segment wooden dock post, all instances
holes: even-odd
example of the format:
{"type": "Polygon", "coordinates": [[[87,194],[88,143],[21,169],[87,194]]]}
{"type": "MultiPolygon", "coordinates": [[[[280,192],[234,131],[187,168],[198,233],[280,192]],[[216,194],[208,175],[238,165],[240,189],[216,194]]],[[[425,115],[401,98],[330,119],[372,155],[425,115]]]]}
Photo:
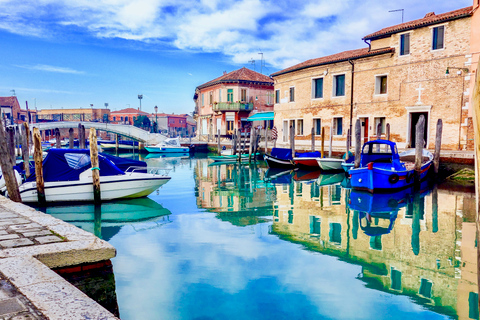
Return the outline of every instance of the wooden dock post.
{"type": "Polygon", "coordinates": [[[354,166],[355,168],[359,168],[360,167],[361,147],[361,124],[360,119],[357,119],[355,126],[355,159],[354,166]]]}
{"type": "Polygon", "coordinates": [[[314,152],[315,150],[315,137],[314,133],[315,133],[314,129],[312,126],[311,133],[311,152],[314,152]]]}
{"type": "Polygon", "coordinates": [[[41,139],[40,132],[38,128],[33,129],[34,153],[35,171],[38,202],[41,205],[45,205],[46,201],[45,191],[44,186],[43,172],[42,161],[43,161],[42,156],[42,152],[43,152],[41,144],[41,139]]]}
{"type": "Polygon", "coordinates": [[[268,135],[268,128],[265,128],[265,150],[264,152],[266,155],[267,151],[268,135]]]}
{"type": "Polygon", "coordinates": [[[11,158],[12,162],[12,167],[14,166],[16,162],[15,147],[14,137],[15,133],[14,129],[11,127],[7,127],[6,134],[7,132],[7,146],[10,158],[11,158]]]}
{"type": "Polygon", "coordinates": [[[115,134],[115,148],[116,154],[118,154],[119,144],[119,139],[118,134],[115,134]]]}
{"type": "Polygon", "coordinates": [[[333,148],[332,143],[333,145],[333,128],[334,122],[332,118],[332,120],[330,129],[329,146],[329,157],[332,157],[333,148]]]}
{"type": "Polygon", "coordinates": [[[323,126],[321,129],[321,158],[324,158],[324,143],[325,133],[325,129],[323,126]]]}
{"type": "MultiPolygon", "coordinates": [[[[386,140],[390,141],[390,125],[388,122],[386,125],[386,140]]],[[[389,150],[389,146],[387,145],[385,145],[385,152],[388,152],[389,150]]]]}
{"type": "Polygon", "coordinates": [[[295,155],[295,138],[294,127],[292,126],[290,126],[290,148],[292,153],[292,157],[296,156],[295,155]]]}
{"type": "Polygon", "coordinates": [[[236,155],[237,149],[237,141],[236,134],[234,131],[232,134],[232,155],[236,155]]]}
{"type": "Polygon", "coordinates": [[[218,129],[218,145],[217,147],[218,151],[218,155],[221,155],[221,146],[220,135],[221,131],[222,130],[218,129]]]}
{"type": "MultiPolygon", "coordinates": [[[[381,129],[382,127],[380,121],[377,125],[376,132],[376,139],[379,140],[381,139],[381,129]]],[[[377,152],[380,152],[380,145],[377,145],[377,152]]]]}
{"type": "Polygon", "coordinates": [[[73,128],[70,128],[69,131],[69,148],[72,149],[74,148],[74,132],[73,128]]]}
{"type": "Polygon", "coordinates": [[[80,123],[79,122],[78,130],[79,148],[81,149],[85,149],[85,131],[84,126],[80,123]]]}
{"type": "Polygon", "coordinates": [[[416,179],[415,184],[419,183],[419,179],[421,171],[421,168],[423,160],[424,135],[424,129],[425,119],[423,115],[420,115],[419,119],[417,122],[415,130],[416,130],[415,151],[415,167],[414,167],[416,179]]]}
{"type": "Polygon", "coordinates": [[[20,146],[21,148],[22,140],[21,129],[22,129],[21,125],[17,125],[15,128],[15,143],[16,157],[20,157],[21,155],[21,151],[20,146]]]}
{"type": "Polygon", "coordinates": [[[18,187],[18,184],[16,180],[14,171],[13,167],[15,163],[12,159],[10,151],[7,145],[6,133],[3,126],[3,122],[0,118],[0,164],[7,189],[8,195],[11,200],[17,202],[21,202],[21,198],[18,187]]]}
{"type": "Polygon", "coordinates": [[[434,162],[433,160],[434,168],[434,173],[438,175],[439,169],[440,159],[441,143],[443,124],[442,119],[438,119],[436,130],[437,128],[436,135],[435,145],[434,162]]]}
{"type": "Polygon", "coordinates": [[[56,147],[57,148],[61,148],[60,133],[59,128],[56,128],[55,131],[56,147]]]}
{"type": "Polygon", "coordinates": [[[92,173],[93,186],[94,200],[94,204],[101,204],[100,178],[98,152],[97,140],[96,131],[94,128],[90,128],[89,142],[90,150],[90,154],[92,169],[91,167],[92,173]]]}
{"type": "Polygon", "coordinates": [[[347,129],[346,147],[345,160],[345,161],[349,159],[349,155],[350,139],[350,129],[347,129]]]}
{"type": "Polygon", "coordinates": [[[27,178],[31,175],[30,171],[29,152],[29,139],[30,134],[28,124],[26,121],[23,125],[23,127],[25,132],[22,136],[23,140],[21,143],[22,147],[22,157],[24,162],[24,166],[25,174],[27,178]]]}
{"type": "Polygon", "coordinates": [[[251,158],[252,154],[254,133],[255,132],[253,128],[252,127],[250,134],[249,152],[249,163],[251,163],[251,158]]]}

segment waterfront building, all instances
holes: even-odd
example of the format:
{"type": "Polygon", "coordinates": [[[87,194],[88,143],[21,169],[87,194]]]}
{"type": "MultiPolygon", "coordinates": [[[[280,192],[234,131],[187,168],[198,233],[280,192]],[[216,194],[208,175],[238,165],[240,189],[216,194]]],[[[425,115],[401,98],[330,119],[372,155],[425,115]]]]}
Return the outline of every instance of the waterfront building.
{"type": "Polygon", "coordinates": [[[25,109],[21,109],[20,105],[16,96],[11,96],[7,97],[0,97],[0,110],[2,118],[6,120],[7,124],[17,124],[27,122],[29,116],[29,123],[32,123],[36,121],[36,117],[37,111],[29,109],[28,111],[25,109]]]}
{"type": "Polygon", "coordinates": [[[110,110],[103,108],[62,108],[60,109],[42,109],[37,112],[38,120],[39,122],[62,121],[86,121],[105,122],[108,118],[109,113],[110,115],[110,110]]]}
{"type": "Polygon", "coordinates": [[[480,28],[478,0],[474,0],[473,6],[441,14],[427,13],[424,18],[385,28],[365,36],[363,40],[368,44],[368,48],[357,49],[309,60],[271,74],[275,82],[275,125],[279,131],[279,143],[289,144],[289,129],[294,126],[297,148],[310,147],[312,130],[316,141],[321,141],[321,128],[325,127],[325,140],[329,140],[331,127],[333,135],[333,146],[344,147],[348,131],[353,132],[357,118],[361,123],[362,143],[376,138],[378,127],[382,138],[386,137],[386,124],[390,124],[390,140],[395,141],[401,149],[415,146],[415,125],[421,115],[425,117],[425,146],[434,149],[437,120],[443,119],[442,149],[457,150],[473,150],[473,128],[470,108],[470,82],[473,75],[472,61],[478,58],[479,41],[475,36],[480,28]]]}
{"type": "Polygon", "coordinates": [[[140,116],[145,116],[149,117],[150,115],[149,113],[133,108],[126,108],[116,111],[114,111],[110,112],[110,115],[109,122],[116,124],[126,124],[133,125],[136,118],[140,116]]]}
{"type": "Polygon", "coordinates": [[[197,134],[199,138],[203,138],[216,135],[219,129],[222,136],[231,136],[236,129],[244,130],[252,125],[246,120],[249,116],[261,111],[273,111],[273,80],[267,76],[244,67],[229,73],[224,72],[222,76],[196,87],[194,96],[195,106],[195,115],[198,130],[197,134]]]}

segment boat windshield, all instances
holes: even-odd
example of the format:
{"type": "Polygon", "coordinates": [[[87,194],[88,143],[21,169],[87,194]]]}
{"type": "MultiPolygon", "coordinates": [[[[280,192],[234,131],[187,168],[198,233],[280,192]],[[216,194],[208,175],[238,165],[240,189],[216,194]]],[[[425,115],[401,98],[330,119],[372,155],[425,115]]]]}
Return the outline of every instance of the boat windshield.
{"type": "Polygon", "coordinates": [[[386,144],[376,143],[371,143],[373,144],[364,145],[363,150],[363,154],[392,154],[390,146],[386,144]]]}
{"type": "Polygon", "coordinates": [[[73,169],[77,170],[82,168],[91,164],[91,161],[89,156],[85,154],[73,153],[65,153],[65,158],[69,166],[73,169]]]}

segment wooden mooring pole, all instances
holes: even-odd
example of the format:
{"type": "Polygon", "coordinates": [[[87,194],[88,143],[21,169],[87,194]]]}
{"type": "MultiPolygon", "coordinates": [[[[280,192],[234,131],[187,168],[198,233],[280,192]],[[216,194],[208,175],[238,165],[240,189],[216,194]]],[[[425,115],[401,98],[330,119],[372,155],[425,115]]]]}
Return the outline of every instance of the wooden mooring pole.
{"type": "Polygon", "coordinates": [[[7,135],[7,146],[9,155],[12,161],[12,166],[15,165],[16,162],[15,147],[14,139],[15,131],[13,128],[14,127],[7,127],[6,131],[7,135]]]}
{"type": "Polygon", "coordinates": [[[25,133],[22,136],[23,141],[22,142],[22,156],[24,164],[25,175],[27,178],[31,175],[30,171],[29,152],[29,138],[30,134],[28,124],[26,121],[23,125],[25,133]]]}
{"type": "Polygon", "coordinates": [[[232,155],[236,155],[237,149],[237,140],[235,132],[233,132],[232,135],[232,145],[233,143],[232,147],[233,151],[232,149],[232,155]]]}
{"type": "Polygon", "coordinates": [[[355,126],[355,158],[354,167],[359,169],[360,165],[361,145],[361,124],[360,119],[357,119],[355,126]]]}
{"type": "Polygon", "coordinates": [[[329,157],[332,157],[333,149],[333,145],[332,147],[333,141],[333,128],[334,122],[332,118],[332,120],[330,129],[329,146],[329,157]]]}
{"type": "Polygon", "coordinates": [[[16,180],[14,171],[13,167],[15,163],[12,159],[10,151],[7,145],[7,141],[3,124],[3,122],[0,118],[0,165],[7,189],[8,195],[11,200],[17,202],[21,202],[21,198],[18,187],[18,184],[16,180]]]}
{"type": "Polygon", "coordinates": [[[84,127],[80,122],[78,126],[78,130],[79,148],[81,149],[85,149],[85,134],[84,127]]]}
{"type": "Polygon", "coordinates": [[[325,133],[325,129],[323,126],[321,129],[321,158],[324,158],[324,147],[325,133]]]}
{"type": "Polygon", "coordinates": [[[61,148],[60,133],[60,132],[59,128],[56,128],[55,131],[56,147],[57,148],[61,148]]]}
{"type": "Polygon", "coordinates": [[[91,167],[92,173],[94,201],[95,204],[101,204],[100,177],[100,172],[98,156],[97,140],[96,131],[94,128],[90,128],[89,142],[90,150],[90,154],[92,169],[91,167]]]}
{"type": "Polygon", "coordinates": [[[296,156],[295,155],[295,137],[294,128],[292,125],[290,128],[290,148],[292,153],[292,157],[296,156]]]}
{"type": "Polygon", "coordinates": [[[311,133],[311,152],[314,152],[315,150],[315,137],[314,133],[315,133],[314,129],[312,126],[311,133]]]}
{"type": "Polygon", "coordinates": [[[36,178],[37,196],[39,205],[45,205],[46,201],[46,198],[44,186],[43,172],[42,161],[43,161],[42,156],[42,152],[43,152],[41,144],[41,139],[40,132],[38,128],[33,129],[34,152],[35,172],[36,178]]]}
{"type": "Polygon", "coordinates": [[[434,171],[435,175],[438,174],[439,170],[440,159],[441,143],[443,124],[442,119],[438,119],[437,123],[436,132],[435,149],[433,165],[434,163],[434,171]]]}
{"type": "Polygon", "coordinates": [[[250,134],[249,152],[249,163],[251,163],[252,152],[253,146],[254,132],[255,132],[253,128],[252,127],[250,134]]]}
{"type": "MultiPolygon", "coordinates": [[[[382,126],[380,122],[379,122],[376,129],[376,138],[377,140],[381,139],[381,130],[382,126]]],[[[378,144],[377,147],[377,152],[380,152],[380,144],[378,144]]]]}
{"type": "Polygon", "coordinates": [[[414,166],[415,174],[415,185],[419,185],[420,180],[420,176],[423,159],[424,136],[424,129],[425,119],[423,115],[420,115],[419,119],[417,122],[415,130],[416,130],[415,151],[415,168],[414,166]]]}
{"type": "Polygon", "coordinates": [[[73,128],[70,128],[69,131],[69,148],[72,149],[74,148],[74,132],[73,128]]]}
{"type": "Polygon", "coordinates": [[[345,161],[349,159],[350,155],[349,149],[350,147],[350,129],[347,130],[346,146],[345,161]]]}
{"type": "Polygon", "coordinates": [[[220,135],[221,131],[222,130],[218,129],[218,136],[217,134],[218,140],[218,145],[217,147],[218,151],[218,155],[221,155],[221,146],[220,135]]]}

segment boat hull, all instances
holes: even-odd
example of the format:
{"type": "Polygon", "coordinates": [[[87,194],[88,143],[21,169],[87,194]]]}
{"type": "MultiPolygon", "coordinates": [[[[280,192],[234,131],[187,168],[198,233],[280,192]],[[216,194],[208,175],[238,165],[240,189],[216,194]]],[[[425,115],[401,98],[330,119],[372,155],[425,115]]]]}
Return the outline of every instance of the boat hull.
{"type": "Polygon", "coordinates": [[[146,146],[145,148],[148,152],[153,153],[189,153],[189,148],[187,147],[158,147],[146,146]]]}
{"type": "Polygon", "coordinates": [[[301,169],[308,170],[319,170],[320,168],[316,157],[309,158],[307,157],[303,157],[299,158],[293,158],[293,163],[294,161],[295,165],[301,169]]]}
{"type": "Polygon", "coordinates": [[[342,164],[343,160],[342,159],[332,158],[321,158],[317,159],[318,166],[323,170],[325,171],[342,170],[342,164]]]}
{"type": "MultiPolygon", "coordinates": [[[[407,188],[413,185],[415,181],[415,174],[414,170],[406,170],[402,171],[394,170],[390,170],[385,168],[372,166],[372,168],[365,167],[352,169],[348,172],[351,178],[351,185],[353,189],[368,191],[372,193],[377,192],[390,192],[407,188]]],[[[422,165],[419,180],[422,181],[427,177],[428,171],[431,165],[432,161],[428,161],[422,165]]]]}
{"type": "MultiPolygon", "coordinates": [[[[170,180],[171,178],[167,176],[156,175],[144,173],[136,173],[134,172],[123,175],[107,176],[100,177],[100,182],[101,200],[107,200],[137,198],[147,196],[151,193],[170,180]]],[[[94,200],[92,180],[87,177],[74,181],[45,182],[45,196],[47,202],[86,202],[94,200]]],[[[29,203],[38,201],[37,191],[35,182],[28,182],[20,185],[20,194],[23,202],[29,203]]]]}
{"type": "Polygon", "coordinates": [[[264,155],[264,159],[269,167],[270,168],[275,168],[292,169],[295,167],[293,162],[291,161],[293,160],[284,159],[280,159],[267,154],[264,155]]]}
{"type": "MultiPolygon", "coordinates": [[[[222,156],[212,156],[208,157],[209,159],[214,161],[215,162],[234,162],[238,161],[239,157],[238,155],[226,155],[222,156]]],[[[244,161],[248,161],[249,159],[249,154],[242,154],[241,156],[241,160],[244,161]]],[[[252,158],[256,158],[255,157],[260,154],[256,153],[258,154],[252,154],[252,158]]]]}

